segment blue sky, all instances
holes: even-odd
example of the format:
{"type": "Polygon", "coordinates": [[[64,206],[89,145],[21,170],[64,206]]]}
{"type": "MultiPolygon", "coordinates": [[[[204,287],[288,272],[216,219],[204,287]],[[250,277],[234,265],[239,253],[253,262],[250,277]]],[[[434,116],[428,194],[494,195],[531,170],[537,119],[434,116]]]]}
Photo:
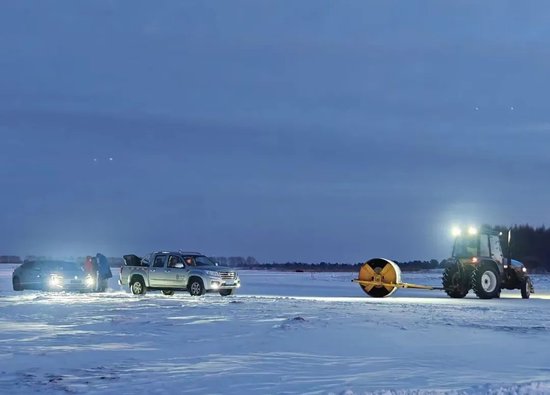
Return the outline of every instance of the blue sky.
{"type": "Polygon", "coordinates": [[[450,226],[457,223],[548,224],[550,101],[550,49],[550,6],[547,2],[407,1],[76,1],[4,1],[0,6],[0,183],[0,251],[4,253],[84,254],[102,251],[110,255],[173,248],[200,250],[212,255],[251,255],[262,261],[362,261],[377,255],[401,260],[444,258],[451,250],[450,226]]]}

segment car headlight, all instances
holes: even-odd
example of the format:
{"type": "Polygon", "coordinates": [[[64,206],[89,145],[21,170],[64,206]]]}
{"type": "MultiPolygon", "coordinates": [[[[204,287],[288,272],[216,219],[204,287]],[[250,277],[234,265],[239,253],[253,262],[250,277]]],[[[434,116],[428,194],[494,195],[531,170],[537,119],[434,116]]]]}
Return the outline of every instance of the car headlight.
{"type": "Polygon", "coordinates": [[[85,283],[86,287],[93,287],[95,283],[94,279],[91,275],[87,275],[85,279],[85,283]]]}
{"type": "Polygon", "coordinates": [[[53,274],[50,276],[49,285],[52,287],[58,287],[62,286],[63,282],[63,277],[59,275],[55,274],[53,274]]]}
{"type": "Polygon", "coordinates": [[[206,275],[214,277],[220,277],[219,273],[215,271],[211,271],[207,270],[205,272],[206,275]]]}

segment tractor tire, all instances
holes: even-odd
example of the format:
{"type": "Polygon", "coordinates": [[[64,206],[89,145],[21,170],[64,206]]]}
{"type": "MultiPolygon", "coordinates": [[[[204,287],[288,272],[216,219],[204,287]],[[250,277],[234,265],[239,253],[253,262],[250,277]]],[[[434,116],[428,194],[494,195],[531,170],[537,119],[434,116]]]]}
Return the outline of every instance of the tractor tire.
{"type": "Polygon", "coordinates": [[[174,295],[174,291],[172,290],[162,290],[162,293],[167,296],[171,296],[174,295]]]}
{"type": "Polygon", "coordinates": [[[468,293],[470,289],[470,272],[465,269],[461,269],[459,265],[455,263],[445,268],[442,278],[442,284],[445,291],[449,297],[454,298],[464,298],[468,293]]]}
{"type": "Polygon", "coordinates": [[[138,279],[133,280],[130,285],[131,292],[135,295],[144,295],[146,292],[146,288],[144,282],[141,278],[136,278],[138,279]]]}
{"type": "Polygon", "coordinates": [[[530,297],[530,286],[529,281],[527,278],[522,281],[520,291],[521,289],[521,295],[523,299],[529,299],[530,297]]]}
{"type": "Polygon", "coordinates": [[[479,299],[487,299],[498,298],[501,292],[500,275],[496,267],[492,263],[481,262],[474,270],[472,274],[472,288],[479,299]]]}
{"type": "Polygon", "coordinates": [[[188,285],[188,290],[191,296],[201,296],[205,294],[205,288],[203,282],[200,278],[192,278],[188,285]]]}

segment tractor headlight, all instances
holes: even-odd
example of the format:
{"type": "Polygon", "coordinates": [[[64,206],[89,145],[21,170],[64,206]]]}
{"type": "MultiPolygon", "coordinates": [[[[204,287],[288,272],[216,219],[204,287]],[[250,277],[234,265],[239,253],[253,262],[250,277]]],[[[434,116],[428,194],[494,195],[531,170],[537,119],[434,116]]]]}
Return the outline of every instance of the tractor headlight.
{"type": "Polygon", "coordinates": [[[455,237],[457,237],[461,235],[461,233],[462,233],[460,228],[458,227],[453,227],[452,230],[452,235],[455,237]]]}
{"type": "Polygon", "coordinates": [[[478,233],[478,232],[477,228],[476,228],[472,226],[468,228],[468,234],[471,235],[477,235],[478,233]]]}
{"type": "Polygon", "coordinates": [[[90,288],[94,286],[95,282],[93,277],[91,275],[87,275],[85,279],[85,286],[90,288]]]}
{"type": "Polygon", "coordinates": [[[53,274],[50,276],[49,283],[50,287],[55,287],[53,288],[61,287],[63,283],[63,277],[59,275],[55,274],[53,274]]]}
{"type": "Polygon", "coordinates": [[[522,272],[526,273],[527,271],[528,270],[524,267],[522,267],[522,272]]]}

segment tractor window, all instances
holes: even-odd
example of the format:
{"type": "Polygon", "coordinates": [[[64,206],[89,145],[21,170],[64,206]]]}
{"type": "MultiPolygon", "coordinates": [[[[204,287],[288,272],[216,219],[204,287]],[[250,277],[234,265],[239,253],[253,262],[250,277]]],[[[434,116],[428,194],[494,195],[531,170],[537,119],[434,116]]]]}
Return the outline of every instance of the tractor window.
{"type": "Polygon", "coordinates": [[[502,263],[503,261],[503,253],[501,248],[500,241],[498,236],[490,236],[491,248],[491,257],[496,261],[502,263]]]}
{"type": "Polygon", "coordinates": [[[479,255],[483,257],[489,257],[490,255],[489,246],[489,242],[488,235],[484,234],[481,234],[480,237],[480,253],[479,255]]]}
{"type": "Polygon", "coordinates": [[[453,253],[453,257],[462,258],[468,258],[478,256],[478,238],[466,237],[458,237],[455,242],[453,253]]]}

